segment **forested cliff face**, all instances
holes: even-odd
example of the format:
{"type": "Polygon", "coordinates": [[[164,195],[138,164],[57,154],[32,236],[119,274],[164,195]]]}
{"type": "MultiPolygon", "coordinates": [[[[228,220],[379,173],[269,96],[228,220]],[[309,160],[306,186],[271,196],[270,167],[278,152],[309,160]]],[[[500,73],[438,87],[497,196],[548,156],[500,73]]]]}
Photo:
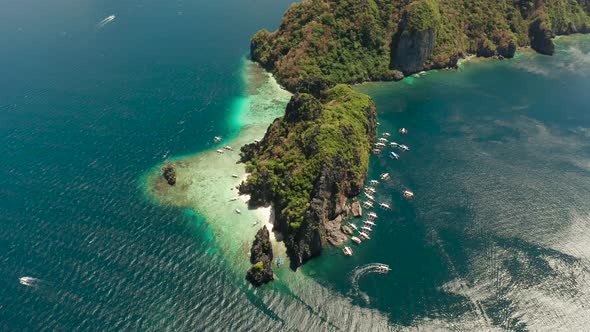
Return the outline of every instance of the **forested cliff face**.
{"type": "Polygon", "coordinates": [[[393,80],[421,70],[455,66],[458,59],[468,54],[488,57],[493,56],[512,57],[519,46],[530,46],[544,54],[553,54],[553,44],[550,38],[556,35],[590,31],[590,0],[413,0],[409,1],[379,0],[306,0],[289,7],[278,30],[272,33],[265,30],[258,32],[251,40],[251,54],[253,59],[275,74],[279,82],[291,91],[306,90],[311,80],[327,85],[338,83],[355,83],[371,80],[393,80]]]}
{"type": "Polygon", "coordinates": [[[296,268],[311,258],[320,254],[327,242],[338,244],[346,238],[339,230],[340,222],[350,215],[350,200],[359,194],[366,179],[370,149],[376,137],[376,110],[370,97],[353,91],[350,87],[338,83],[356,83],[373,80],[398,80],[411,73],[435,68],[454,67],[460,58],[470,54],[486,57],[513,57],[518,46],[530,46],[542,54],[553,54],[554,48],[551,38],[556,35],[590,31],[590,0],[322,0],[305,0],[290,6],[276,32],[260,31],[251,39],[251,58],[275,75],[279,83],[295,93],[287,107],[285,116],[274,121],[262,141],[242,148],[242,159],[251,175],[240,187],[240,192],[250,194],[252,205],[272,204],[276,212],[278,230],[283,233],[292,268],[296,268]]]}
{"type": "Polygon", "coordinates": [[[339,238],[340,222],[350,214],[349,198],[359,195],[366,179],[371,144],[376,138],[376,108],[369,96],[355,92],[347,85],[339,85],[315,95],[304,93],[295,93],[288,105],[285,115],[273,122],[261,142],[242,147],[242,161],[246,162],[246,170],[252,174],[240,186],[240,192],[251,195],[250,205],[272,203],[275,210],[276,220],[275,226],[283,235],[292,267],[296,268],[311,258],[320,254],[328,241],[339,238]]]}

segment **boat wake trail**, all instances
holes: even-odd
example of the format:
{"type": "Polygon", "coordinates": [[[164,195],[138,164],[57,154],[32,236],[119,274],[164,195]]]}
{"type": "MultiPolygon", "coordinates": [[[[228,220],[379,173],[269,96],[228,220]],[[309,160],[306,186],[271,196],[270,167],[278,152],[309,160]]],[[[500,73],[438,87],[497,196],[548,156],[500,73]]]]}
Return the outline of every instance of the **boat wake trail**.
{"type": "Polygon", "coordinates": [[[96,24],[97,29],[98,28],[101,28],[105,26],[107,24],[115,20],[116,16],[115,15],[111,15],[109,16],[108,16],[96,24]]]}
{"type": "Polygon", "coordinates": [[[383,273],[383,268],[384,264],[376,263],[369,264],[357,267],[350,273],[350,278],[352,287],[352,291],[354,292],[353,296],[361,297],[367,304],[371,301],[368,295],[360,290],[359,285],[359,280],[364,276],[371,273],[383,273]]]}

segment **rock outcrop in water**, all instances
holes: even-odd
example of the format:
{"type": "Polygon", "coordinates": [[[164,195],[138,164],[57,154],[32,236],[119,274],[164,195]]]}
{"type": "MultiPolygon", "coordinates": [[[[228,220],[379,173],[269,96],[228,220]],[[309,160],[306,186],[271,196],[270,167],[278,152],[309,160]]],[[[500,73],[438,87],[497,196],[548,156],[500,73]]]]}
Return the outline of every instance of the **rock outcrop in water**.
{"type": "Polygon", "coordinates": [[[499,56],[507,58],[513,57],[517,47],[530,46],[543,54],[552,54],[553,47],[550,38],[555,35],[588,32],[590,25],[590,3],[586,0],[539,0],[535,1],[515,0],[407,0],[403,1],[383,0],[360,1],[346,0],[306,0],[293,5],[287,10],[277,31],[273,32],[262,30],[253,37],[251,43],[251,58],[275,74],[278,81],[290,91],[304,91],[310,87],[322,85],[326,88],[339,83],[355,83],[373,80],[395,80],[404,77],[400,73],[409,74],[424,70],[447,67],[454,67],[459,59],[469,54],[486,57],[499,56]]]}
{"type": "Polygon", "coordinates": [[[274,276],[272,268],[273,255],[271,242],[268,229],[264,226],[258,231],[252,244],[250,261],[253,265],[247,273],[246,278],[254,286],[258,287],[273,280],[274,276]]]}
{"type": "Polygon", "coordinates": [[[359,195],[364,185],[372,142],[376,139],[376,112],[374,104],[368,96],[353,91],[349,86],[337,84],[334,88],[316,93],[320,98],[304,93],[296,93],[289,103],[284,117],[275,120],[260,143],[242,147],[242,161],[246,162],[246,170],[252,174],[240,186],[240,192],[251,195],[250,204],[257,205],[272,203],[276,212],[275,228],[283,234],[292,268],[296,268],[311,258],[320,255],[326,243],[341,244],[346,238],[340,229],[341,222],[351,214],[349,199],[359,195]]]}
{"type": "Polygon", "coordinates": [[[167,164],[162,167],[162,175],[169,185],[175,185],[176,181],[176,171],[173,165],[171,164],[167,164]]]}

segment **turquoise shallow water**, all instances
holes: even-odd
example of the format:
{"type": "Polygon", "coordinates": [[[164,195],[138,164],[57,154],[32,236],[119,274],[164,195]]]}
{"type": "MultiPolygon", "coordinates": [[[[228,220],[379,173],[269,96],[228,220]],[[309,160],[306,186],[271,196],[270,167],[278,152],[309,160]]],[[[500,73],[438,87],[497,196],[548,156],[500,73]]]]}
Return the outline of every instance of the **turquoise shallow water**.
{"type": "Polygon", "coordinates": [[[404,141],[413,149],[398,161],[376,158],[371,159],[371,176],[389,170],[393,181],[379,187],[378,199],[394,204],[391,212],[380,211],[372,240],[357,248],[351,260],[333,248],[301,270],[271,286],[254,291],[229,266],[210,223],[193,210],[162,207],[146,199],[143,193],[143,175],[166,158],[186,156],[212,147],[211,136],[233,137],[239,133],[237,112],[246,100],[241,70],[250,35],[262,27],[274,28],[289,2],[107,1],[59,1],[47,4],[36,1],[9,1],[0,15],[1,64],[0,93],[0,265],[0,330],[290,330],[380,330],[414,327],[457,329],[483,329],[580,330],[587,326],[589,289],[590,158],[589,135],[590,38],[561,38],[555,58],[524,53],[512,61],[466,63],[459,72],[438,72],[403,82],[360,86],[377,101],[382,131],[394,132],[400,125],[411,129],[404,141]],[[376,262],[389,263],[394,270],[386,276],[369,273],[361,267],[376,262]],[[399,190],[408,187],[417,194],[412,203],[401,200],[399,190]],[[95,24],[112,13],[117,18],[100,29],[95,24]],[[31,287],[18,283],[22,276],[34,277],[31,287]]]}

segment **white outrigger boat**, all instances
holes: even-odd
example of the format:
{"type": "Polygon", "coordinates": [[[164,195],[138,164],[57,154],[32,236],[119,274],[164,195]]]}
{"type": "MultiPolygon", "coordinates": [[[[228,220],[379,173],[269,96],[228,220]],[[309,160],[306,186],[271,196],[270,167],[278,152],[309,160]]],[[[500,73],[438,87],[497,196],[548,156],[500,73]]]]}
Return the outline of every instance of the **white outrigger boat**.
{"type": "Polygon", "coordinates": [[[379,184],[379,181],[375,180],[371,180],[370,183],[371,185],[375,185],[379,184]]]}
{"type": "Polygon", "coordinates": [[[387,143],[388,141],[386,138],[382,137],[383,138],[379,138],[379,142],[383,143],[387,143]]]}
{"type": "Polygon", "coordinates": [[[357,231],[358,231],[358,229],[356,225],[351,223],[348,225],[353,229],[357,231]]]}
{"type": "Polygon", "coordinates": [[[408,190],[404,190],[402,194],[403,194],[404,198],[408,199],[412,199],[414,197],[414,193],[408,190]]]}
{"type": "Polygon", "coordinates": [[[373,203],[369,201],[367,201],[363,203],[363,208],[367,209],[372,208],[373,208],[373,203]]]}
{"type": "Polygon", "coordinates": [[[389,266],[385,264],[378,264],[377,268],[377,272],[382,274],[386,274],[391,270],[389,266]]]}
{"type": "Polygon", "coordinates": [[[391,133],[385,132],[381,135],[384,137],[389,137],[392,135],[390,134],[391,133]]]}
{"type": "Polygon", "coordinates": [[[374,196],[370,195],[369,193],[365,193],[365,195],[367,198],[368,199],[371,201],[375,201],[375,200],[374,196]]]}
{"type": "Polygon", "coordinates": [[[359,237],[366,240],[370,239],[369,235],[363,232],[359,232],[359,237]]]}
{"type": "Polygon", "coordinates": [[[408,151],[410,150],[409,147],[403,144],[399,145],[400,150],[404,151],[408,151]]]}
{"type": "Polygon", "coordinates": [[[233,179],[234,178],[238,178],[239,176],[236,174],[232,174],[233,179]]]}
{"type": "Polygon", "coordinates": [[[353,236],[352,235],[351,240],[357,244],[361,244],[362,240],[355,236],[353,236]]]}
{"type": "Polygon", "coordinates": [[[370,186],[366,188],[365,191],[371,194],[374,194],[376,192],[376,188],[370,186]]]}
{"type": "Polygon", "coordinates": [[[397,159],[395,160],[399,159],[399,155],[392,151],[390,153],[390,157],[393,159],[397,159]]]}
{"type": "Polygon", "coordinates": [[[236,208],[235,211],[237,214],[241,214],[241,210],[236,208]]]}
{"type": "Polygon", "coordinates": [[[380,203],[379,206],[384,209],[389,210],[391,209],[390,205],[386,203],[380,203]]]}
{"type": "Polygon", "coordinates": [[[368,225],[373,226],[377,225],[375,223],[369,220],[365,220],[364,223],[364,224],[368,225]]]}
{"type": "Polygon", "coordinates": [[[364,231],[366,231],[371,232],[372,230],[372,228],[368,226],[363,226],[360,228],[364,231]]]}
{"type": "Polygon", "coordinates": [[[216,152],[220,154],[223,154],[224,152],[225,151],[221,149],[217,149],[216,152]]]}
{"type": "Polygon", "coordinates": [[[214,138],[214,142],[216,143],[220,142],[223,138],[220,136],[215,136],[214,138]]]}
{"type": "Polygon", "coordinates": [[[378,148],[382,149],[386,147],[386,144],[385,143],[377,142],[379,143],[375,143],[375,147],[378,148]]]}
{"type": "Polygon", "coordinates": [[[353,253],[351,248],[347,246],[343,249],[343,253],[347,256],[352,256],[353,253]]]}
{"type": "Polygon", "coordinates": [[[391,148],[396,148],[400,145],[396,142],[391,142],[390,144],[391,148]]]}
{"type": "Polygon", "coordinates": [[[376,148],[372,150],[373,154],[381,154],[382,150],[378,148],[376,148]]]}
{"type": "Polygon", "coordinates": [[[233,148],[231,146],[227,145],[223,147],[224,149],[229,151],[233,151],[233,148]]]}
{"type": "Polygon", "coordinates": [[[368,220],[372,221],[376,219],[378,218],[376,217],[378,217],[376,213],[372,212],[371,211],[368,215],[368,220]]]}
{"type": "Polygon", "coordinates": [[[382,173],[380,176],[381,180],[386,180],[390,178],[390,177],[389,173],[382,173]]]}
{"type": "Polygon", "coordinates": [[[404,135],[408,133],[408,130],[405,128],[400,128],[399,131],[400,134],[404,135]]]}

